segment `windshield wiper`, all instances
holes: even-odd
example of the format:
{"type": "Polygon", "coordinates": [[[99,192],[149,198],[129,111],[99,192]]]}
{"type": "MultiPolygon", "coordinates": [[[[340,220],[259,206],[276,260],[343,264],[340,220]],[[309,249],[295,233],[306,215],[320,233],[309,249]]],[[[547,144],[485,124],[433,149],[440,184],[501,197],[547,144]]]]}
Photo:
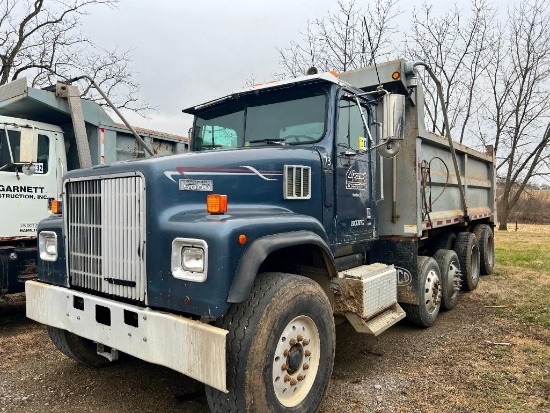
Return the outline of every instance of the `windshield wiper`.
{"type": "Polygon", "coordinates": [[[262,143],[273,144],[284,145],[286,139],[284,138],[266,138],[264,139],[252,140],[247,143],[253,144],[251,143],[262,143]]]}

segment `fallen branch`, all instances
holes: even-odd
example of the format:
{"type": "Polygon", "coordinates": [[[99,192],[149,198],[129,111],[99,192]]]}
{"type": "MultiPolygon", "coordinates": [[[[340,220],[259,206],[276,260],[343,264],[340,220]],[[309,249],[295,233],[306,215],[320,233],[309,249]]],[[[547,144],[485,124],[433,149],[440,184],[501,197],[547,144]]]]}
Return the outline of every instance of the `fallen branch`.
{"type": "Polygon", "coordinates": [[[511,346],[511,343],[501,342],[494,342],[486,340],[484,341],[488,344],[500,346],[511,346]]]}
{"type": "Polygon", "coordinates": [[[487,308],[508,308],[508,306],[504,305],[487,305],[483,307],[487,308]]]}

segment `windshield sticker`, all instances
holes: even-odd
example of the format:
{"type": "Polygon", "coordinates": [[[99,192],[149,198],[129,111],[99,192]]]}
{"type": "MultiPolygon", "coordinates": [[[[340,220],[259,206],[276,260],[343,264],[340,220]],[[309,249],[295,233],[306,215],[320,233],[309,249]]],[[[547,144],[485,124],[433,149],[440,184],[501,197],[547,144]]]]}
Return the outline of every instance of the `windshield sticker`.
{"type": "Polygon", "coordinates": [[[251,166],[242,166],[239,168],[213,168],[191,167],[177,167],[175,171],[165,171],[164,175],[169,179],[175,183],[177,183],[174,177],[181,176],[189,177],[194,176],[240,176],[256,176],[266,181],[279,181],[274,177],[283,175],[282,171],[268,171],[258,170],[251,166]]]}
{"type": "Polygon", "coordinates": [[[213,181],[209,180],[199,180],[183,179],[179,179],[179,191],[204,191],[209,192],[213,191],[213,181]]]}
{"type": "Polygon", "coordinates": [[[346,177],[346,189],[351,190],[357,190],[361,191],[366,190],[367,186],[367,172],[360,173],[355,171],[350,168],[347,172],[346,177]]]}

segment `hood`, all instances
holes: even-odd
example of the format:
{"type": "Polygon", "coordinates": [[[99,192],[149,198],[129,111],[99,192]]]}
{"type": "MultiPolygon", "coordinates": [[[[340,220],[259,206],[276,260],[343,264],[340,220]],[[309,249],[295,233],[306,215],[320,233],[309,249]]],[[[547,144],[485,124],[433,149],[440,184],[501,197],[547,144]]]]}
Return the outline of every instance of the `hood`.
{"type": "MultiPolygon", "coordinates": [[[[284,147],[253,148],[225,151],[200,152],[116,163],[72,171],[65,175],[65,179],[70,178],[99,176],[106,178],[111,175],[139,172],[145,177],[148,215],[175,208],[184,213],[206,211],[206,198],[208,194],[220,194],[228,196],[228,212],[233,213],[239,210],[253,208],[257,210],[276,209],[284,209],[291,212],[309,215],[321,219],[322,210],[321,193],[321,159],[317,149],[292,146],[284,147]],[[309,196],[291,199],[285,196],[285,166],[290,167],[291,172],[297,168],[310,167],[311,190],[309,196]]],[[[299,185],[298,178],[291,176],[292,181],[299,185]]]]}

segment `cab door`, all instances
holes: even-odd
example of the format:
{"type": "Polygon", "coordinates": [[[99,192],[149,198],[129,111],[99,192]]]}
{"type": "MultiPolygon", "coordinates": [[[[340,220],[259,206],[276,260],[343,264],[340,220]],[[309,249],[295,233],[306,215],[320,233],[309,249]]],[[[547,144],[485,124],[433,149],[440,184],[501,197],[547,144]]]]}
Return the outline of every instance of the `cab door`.
{"type": "Polygon", "coordinates": [[[25,174],[19,160],[22,127],[11,124],[0,124],[0,210],[3,212],[0,217],[0,237],[35,237],[38,222],[50,215],[48,208],[48,198],[58,197],[58,164],[56,154],[56,134],[49,131],[34,129],[36,136],[36,157],[37,161],[34,165],[34,173],[30,175],[25,174]]]}
{"type": "Polygon", "coordinates": [[[335,196],[336,212],[337,239],[340,246],[366,241],[373,238],[376,233],[374,211],[375,202],[373,198],[375,191],[373,185],[374,155],[368,149],[371,144],[361,116],[360,109],[368,122],[371,118],[367,104],[358,107],[355,101],[344,94],[338,101],[337,123],[335,145],[335,156],[336,192],[335,196]]]}

